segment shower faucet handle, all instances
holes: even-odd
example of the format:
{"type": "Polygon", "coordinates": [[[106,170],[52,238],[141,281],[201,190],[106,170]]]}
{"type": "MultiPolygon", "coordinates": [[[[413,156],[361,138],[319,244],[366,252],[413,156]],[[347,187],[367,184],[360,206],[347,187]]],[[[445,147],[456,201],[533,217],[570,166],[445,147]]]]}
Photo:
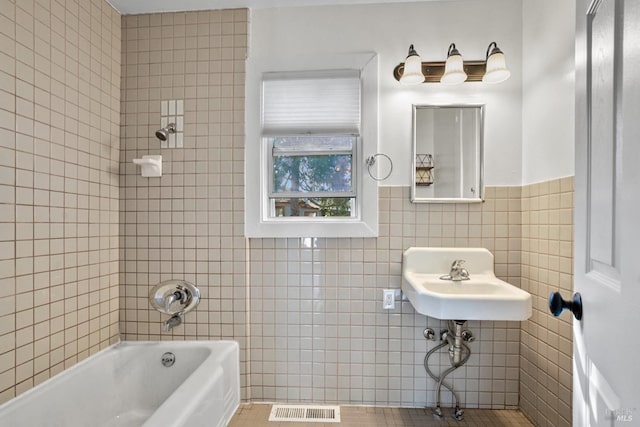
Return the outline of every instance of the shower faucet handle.
{"type": "Polygon", "coordinates": [[[176,290],[176,291],[167,296],[165,306],[166,312],[170,312],[172,304],[176,302],[180,302],[183,305],[188,303],[189,296],[187,290],[176,290]]]}
{"type": "Polygon", "coordinates": [[[156,285],[151,291],[149,297],[149,301],[152,307],[161,312],[172,316],[178,314],[182,315],[193,309],[198,305],[200,298],[200,292],[194,284],[183,280],[167,280],[156,285]]]}

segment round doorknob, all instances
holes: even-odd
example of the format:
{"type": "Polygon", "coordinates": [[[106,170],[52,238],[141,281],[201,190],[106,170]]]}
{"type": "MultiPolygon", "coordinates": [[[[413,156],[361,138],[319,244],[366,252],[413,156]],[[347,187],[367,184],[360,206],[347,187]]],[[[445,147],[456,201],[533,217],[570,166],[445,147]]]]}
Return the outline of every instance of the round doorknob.
{"type": "Polygon", "coordinates": [[[582,301],[580,293],[575,292],[571,301],[564,300],[559,292],[552,292],[549,297],[549,307],[551,314],[557,317],[565,310],[571,311],[577,320],[582,320],[582,301]]]}

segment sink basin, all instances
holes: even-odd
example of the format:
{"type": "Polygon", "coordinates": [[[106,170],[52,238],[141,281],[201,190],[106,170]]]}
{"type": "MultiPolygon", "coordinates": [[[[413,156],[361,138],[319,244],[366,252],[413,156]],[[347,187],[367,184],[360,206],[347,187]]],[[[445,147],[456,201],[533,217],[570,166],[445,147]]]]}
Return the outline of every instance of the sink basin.
{"type": "Polygon", "coordinates": [[[402,290],[418,313],[439,319],[450,320],[507,320],[516,321],[528,319],[532,313],[532,299],[529,293],[497,278],[493,269],[493,255],[485,248],[431,248],[413,247],[406,250],[403,255],[402,274],[402,290]],[[461,281],[442,280],[440,277],[449,273],[453,260],[465,259],[464,267],[469,271],[470,279],[461,281]]]}

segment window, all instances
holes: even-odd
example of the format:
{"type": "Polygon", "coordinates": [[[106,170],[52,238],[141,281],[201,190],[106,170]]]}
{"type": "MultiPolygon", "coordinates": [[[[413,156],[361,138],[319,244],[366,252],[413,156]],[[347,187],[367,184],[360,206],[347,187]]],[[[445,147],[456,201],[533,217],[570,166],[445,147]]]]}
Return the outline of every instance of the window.
{"type": "Polygon", "coordinates": [[[267,138],[266,143],[270,145],[271,155],[269,173],[270,187],[269,196],[270,204],[269,217],[283,217],[309,216],[314,217],[356,217],[356,187],[354,177],[354,163],[357,140],[355,136],[308,136],[274,137],[267,138]]]}
{"type": "Polygon", "coordinates": [[[337,71],[279,73],[264,74],[262,86],[262,128],[263,144],[267,144],[270,155],[268,172],[269,188],[269,217],[289,217],[296,216],[319,217],[356,217],[357,189],[353,172],[355,155],[357,149],[360,125],[360,76],[357,70],[337,71]]]}
{"type": "MultiPolygon", "coordinates": [[[[257,91],[259,110],[248,108],[247,117],[246,170],[246,234],[250,237],[304,237],[373,236],[377,234],[377,184],[367,181],[361,172],[365,171],[363,156],[365,149],[375,152],[377,141],[377,89],[371,90],[371,74],[377,75],[377,64],[373,72],[365,67],[326,70],[253,73],[248,70],[247,99],[250,103],[249,86],[257,91]],[[365,99],[375,99],[365,108],[365,99]],[[365,118],[372,118],[371,122],[365,124],[365,118]]],[[[378,86],[376,76],[372,87],[378,86]]]]}

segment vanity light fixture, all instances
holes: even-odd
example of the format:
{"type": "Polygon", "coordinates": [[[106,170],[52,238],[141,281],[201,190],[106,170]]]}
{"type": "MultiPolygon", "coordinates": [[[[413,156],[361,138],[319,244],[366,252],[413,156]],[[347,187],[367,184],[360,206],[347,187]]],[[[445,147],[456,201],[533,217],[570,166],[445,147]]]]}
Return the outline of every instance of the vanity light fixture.
{"type": "Polygon", "coordinates": [[[504,54],[497,46],[496,42],[491,42],[487,49],[486,58],[486,71],[483,77],[482,81],[486,83],[499,83],[508,79],[511,74],[506,66],[506,62],[504,54]]]}
{"type": "Polygon", "coordinates": [[[464,70],[464,65],[462,57],[460,53],[456,48],[455,43],[451,43],[448,50],[444,73],[439,81],[444,84],[448,84],[452,85],[459,84],[467,80],[467,75],[464,70]]]}
{"type": "Polygon", "coordinates": [[[511,74],[506,65],[504,53],[500,50],[495,42],[491,42],[487,49],[485,60],[463,61],[461,54],[453,42],[449,47],[446,61],[428,62],[422,62],[412,43],[409,49],[409,54],[404,62],[397,65],[393,72],[395,79],[404,84],[410,85],[424,83],[458,84],[466,81],[471,82],[499,83],[508,79],[511,74]]]}
{"type": "Polygon", "coordinates": [[[410,85],[422,83],[424,80],[424,76],[422,70],[422,63],[420,57],[415,50],[412,43],[409,48],[408,55],[405,61],[402,75],[399,80],[402,84],[410,85]]]}

